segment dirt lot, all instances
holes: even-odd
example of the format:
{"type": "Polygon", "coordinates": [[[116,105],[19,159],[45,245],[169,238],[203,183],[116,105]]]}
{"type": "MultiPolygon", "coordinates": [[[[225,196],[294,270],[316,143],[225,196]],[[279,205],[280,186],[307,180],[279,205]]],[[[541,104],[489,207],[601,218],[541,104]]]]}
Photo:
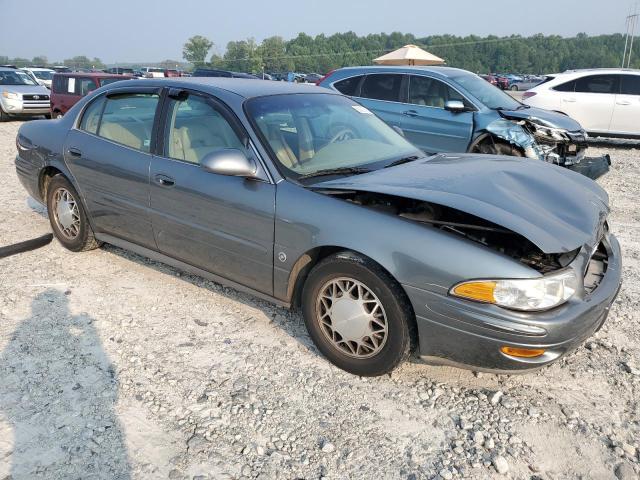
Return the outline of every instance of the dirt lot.
{"type": "MultiPolygon", "coordinates": [[[[605,327],[574,354],[538,373],[521,376],[498,376],[425,365],[415,361],[380,379],[357,378],[334,368],[313,347],[299,315],[110,246],[82,254],[67,253],[56,242],[42,250],[0,260],[0,479],[69,478],[181,478],[343,479],[404,478],[633,479],[640,473],[640,211],[637,205],[640,186],[640,148],[595,146],[593,152],[608,151],[614,159],[614,168],[601,182],[612,198],[611,227],[620,240],[625,253],[624,287],[605,327]]],[[[18,121],[0,125],[0,246],[48,232],[48,223],[42,206],[29,199],[16,178],[13,162],[18,121]]]]}

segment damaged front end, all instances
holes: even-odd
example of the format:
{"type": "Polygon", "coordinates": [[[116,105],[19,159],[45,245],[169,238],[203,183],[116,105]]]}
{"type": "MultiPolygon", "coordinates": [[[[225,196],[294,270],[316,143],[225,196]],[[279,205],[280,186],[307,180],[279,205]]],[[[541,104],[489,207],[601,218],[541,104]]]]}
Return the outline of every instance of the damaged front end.
{"type": "Polygon", "coordinates": [[[522,152],[525,157],[555,164],[573,170],[595,180],[608,172],[611,162],[609,155],[605,155],[601,157],[586,157],[587,143],[587,133],[581,130],[574,132],[554,126],[543,120],[533,117],[512,117],[501,111],[502,118],[494,121],[486,126],[486,131],[492,136],[500,140],[505,141],[522,152]]]}
{"type": "Polygon", "coordinates": [[[518,233],[471,214],[446,206],[425,201],[398,196],[369,192],[342,190],[323,190],[318,191],[358,205],[387,213],[462,237],[508,256],[543,274],[553,272],[565,267],[573,261],[580,249],[556,254],[545,253],[533,243],[518,233]]]}

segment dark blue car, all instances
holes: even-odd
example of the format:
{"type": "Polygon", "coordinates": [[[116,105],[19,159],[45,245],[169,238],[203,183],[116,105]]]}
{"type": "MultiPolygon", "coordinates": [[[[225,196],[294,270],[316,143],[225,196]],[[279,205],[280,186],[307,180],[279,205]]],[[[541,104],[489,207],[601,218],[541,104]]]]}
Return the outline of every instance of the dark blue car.
{"type": "Polygon", "coordinates": [[[521,103],[473,73],[460,69],[445,67],[388,67],[373,66],[344,68],[335,71],[319,84],[356,99],[392,126],[401,129],[406,138],[426,153],[459,152],[483,153],[521,156],[541,160],[567,167],[595,178],[606,172],[610,163],[608,157],[586,159],[587,136],[580,124],[564,114],[530,107],[521,103]]]}

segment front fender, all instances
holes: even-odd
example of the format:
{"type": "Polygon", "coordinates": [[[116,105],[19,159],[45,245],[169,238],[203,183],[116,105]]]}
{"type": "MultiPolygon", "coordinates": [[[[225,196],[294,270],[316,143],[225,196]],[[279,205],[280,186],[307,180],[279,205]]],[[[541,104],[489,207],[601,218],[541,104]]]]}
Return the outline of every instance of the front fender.
{"type": "Polygon", "coordinates": [[[300,258],[322,247],[349,249],[367,256],[381,265],[400,283],[444,294],[456,283],[473,278],[489,278],[497,276],[507,278],[531,278],[540,274],[507,256],[464,238],[387,213],[358,205],[284,181],[277,185],[276,204],[274,263],[274,297],[288,301],[290,293],[290,278],[295,269],[301,270],[300,258]]]}

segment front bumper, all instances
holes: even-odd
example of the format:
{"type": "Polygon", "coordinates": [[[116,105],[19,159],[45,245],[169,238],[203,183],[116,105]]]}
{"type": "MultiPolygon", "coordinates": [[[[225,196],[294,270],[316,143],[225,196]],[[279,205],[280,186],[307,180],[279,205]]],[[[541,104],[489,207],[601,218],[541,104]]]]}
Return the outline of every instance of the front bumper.
{"type": "Polygon", "coordinates": [[[614,235],[608,235],[602,240],[608,253],[608,266],[602,281],[592,293],[578,298],[574,297],[566,303],[550,311],[525,313],[507,310],[494,305],[482,304],[408,286],[404,287],[414,308],[419,334],[419,355],[431,363],[450,364],[476,370],[496,372],[511,372],[531,370],[550,364],[577,347],[602,326],[617,295],[621,284],[621,255],[619,243],[614,235]],[[535,358],[519,358],[506,355],[499,350],[503,346],[530,348],[545,348],[545,354],[535,358]]]}
{"type": "Polygon", "coordinates": [[[609,154],[598,157],[585,157],[578,163],[572,165],[568,165],[567,168],[595,180],[610,171],[611,161],[609,154]]]}
{"type": "Polygon", "coordinates": [[[39,101],[16,99],[10,99],[2,98],[0,101],[0,106],[4,112],[10,115],[20,115],[24,116],[35,115],[46,115],[50,114],[50,101],[48,100],[39,101]]]}

